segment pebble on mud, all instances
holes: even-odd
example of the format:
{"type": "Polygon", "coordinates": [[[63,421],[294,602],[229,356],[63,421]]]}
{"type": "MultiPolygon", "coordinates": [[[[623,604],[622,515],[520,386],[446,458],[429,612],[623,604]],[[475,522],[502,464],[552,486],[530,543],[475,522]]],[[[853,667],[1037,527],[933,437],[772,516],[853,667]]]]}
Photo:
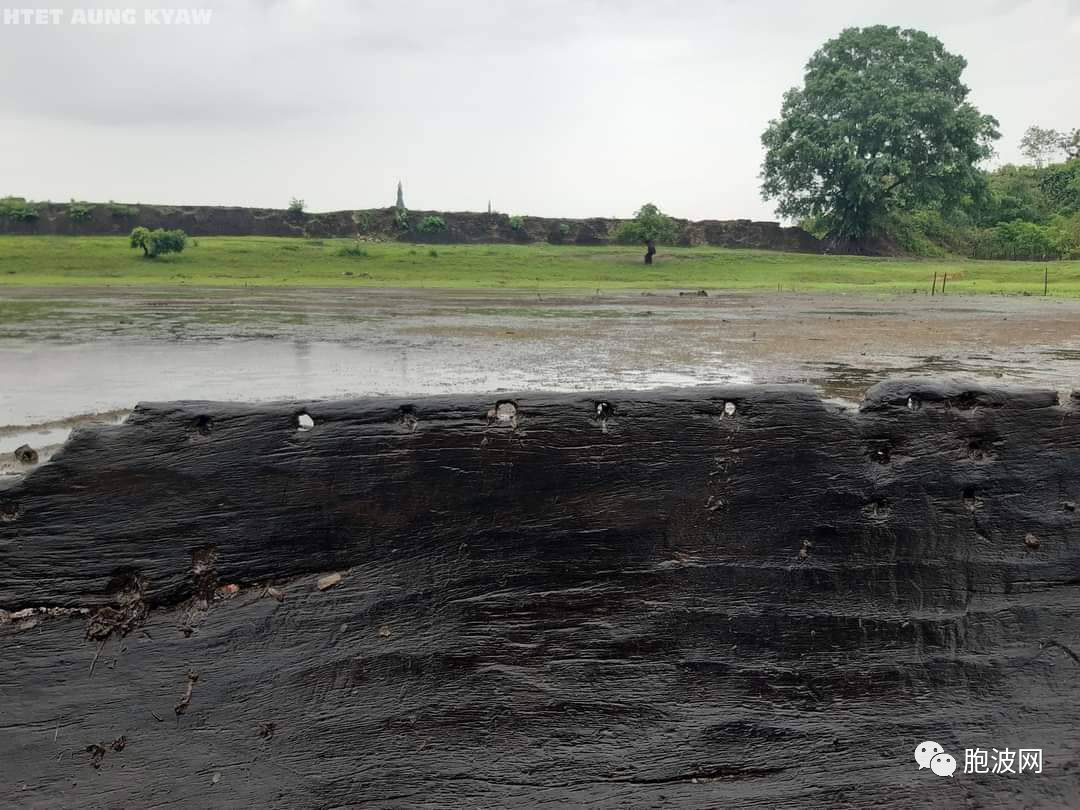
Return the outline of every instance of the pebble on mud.
{"type": "Polygon", "coordinates": [[[334,573],[322,577],[318,579],[317,584],[318,589],[321,591],[328,589],[338,584],[342,580],[342,576],[338,573],[334,573]]]}
{"type": "Polygon", "coordinates": [[[1040,547],[1041,543],[1038,537],[1028,532],[1024,539],[1024,545],[1029,549],[1036,550],[1040,547]]]}
{"type": "Polygon", "coordinates": [[[14,455],[16,460],[25,465],[32,465],[37,464],[39,460],[39,456],[36,450],[35,450],[27,444],[24,444],[14,450],[14,455]]]}

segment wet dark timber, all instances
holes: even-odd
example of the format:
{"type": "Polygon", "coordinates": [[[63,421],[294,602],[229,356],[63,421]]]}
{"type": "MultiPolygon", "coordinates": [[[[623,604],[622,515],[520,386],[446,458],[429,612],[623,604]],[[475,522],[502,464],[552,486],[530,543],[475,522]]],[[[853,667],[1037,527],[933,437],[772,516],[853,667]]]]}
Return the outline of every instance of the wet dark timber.
{"type": "Polygon", "coordinates": [[[823,402],[808,388],[787,386],[235,405],[196,402],[141,405],[123,425],[80,428],[52,460],[0,493],[0,795],[18,807],[533,807],[1065,806],[1080,796],[1080,477],[1080,403],[1048,391],[900,381],[876,386],[858,413],[823,402]],[[964,748],[1043,748],[1043,774],[962,774],[964,748]],[[952,779],[918,770],[912,751],[925,739],[937,741],[961,763],[952,779]]]}

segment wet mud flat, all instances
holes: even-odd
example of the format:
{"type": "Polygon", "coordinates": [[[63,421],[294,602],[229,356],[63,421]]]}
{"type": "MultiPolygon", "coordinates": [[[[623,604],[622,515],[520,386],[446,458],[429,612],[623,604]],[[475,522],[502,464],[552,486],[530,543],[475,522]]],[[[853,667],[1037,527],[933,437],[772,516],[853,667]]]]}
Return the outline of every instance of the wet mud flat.
{"type": "Polygon", "coordinates": [[[202,402],[141,404],[122,425],[86,425],[52,462],[0,487],[0,682],[4,690],[0,792],[27,808],[125,806],[468,807],[1065,807],[1080,793],[1080,512],[1080,398],[1049,389],[898,380],[875,386],[856,410],[803,386],[716,385],[658,391],[534,392],[251,404],[202,402]],[[962,761],[965,748],[1041,749],[1042,773],[937,775],[917,767],[913,751],[929,739],[962,761]]]}
{"type": "Polygon", "coordinates": [[[825,396],[859,401],[868,386],[890,375],[950,375],[1008,383],[1035,383],[1065,390],[1080,377],[1080,300],[992,296],[759,294],[683,291],[583,295],[579,293],[422,290],[153,290],[90,288],[73,290],[13,289],[0,291],[0,459],[0,476],[26,471],[13,458],[13,449],[30,443],[46,461],[75,425],[94,420],[118,421],[140,400],[197,399],[258,401],[518,390],[572,391],[724,383],[802,382],[818,386],[825,396]]]}

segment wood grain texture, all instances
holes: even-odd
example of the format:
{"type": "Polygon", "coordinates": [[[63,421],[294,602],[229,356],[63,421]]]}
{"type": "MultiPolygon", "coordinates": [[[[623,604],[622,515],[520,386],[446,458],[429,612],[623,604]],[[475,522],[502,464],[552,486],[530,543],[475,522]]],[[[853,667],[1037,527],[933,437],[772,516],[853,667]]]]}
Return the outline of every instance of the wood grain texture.
{"type": "Polygon", "coordinates": [[[139,405],[123,425],[80,429],[54,459],[0,493],[0,803],[21,807],[550,807],[1067,806],[1080,796],[1080,531],[1080,407],[1045,391],[902,379],[877,386],[858,412],[825,402],[800,386],[706,387],[667,391],[469,396],[246,405],[196,402],[139,405]],[[1043,748],[1043,774],[936,776],[914,764],[913,749],[933,738],[962,763],[963,748],[1043,748]],[[315,427],[298,430],[298,415],[309,414],[315,427]]]}

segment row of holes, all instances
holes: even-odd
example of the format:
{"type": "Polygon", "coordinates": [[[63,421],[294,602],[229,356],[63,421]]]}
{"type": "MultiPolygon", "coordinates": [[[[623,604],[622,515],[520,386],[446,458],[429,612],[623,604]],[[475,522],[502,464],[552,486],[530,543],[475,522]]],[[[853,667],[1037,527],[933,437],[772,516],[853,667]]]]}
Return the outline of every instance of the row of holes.
{"type": "MultiPolygon", "coordinates": [[[[511,423],[517,419],[517,406],[511,401],[499,401],[487,414],[489,422],[511,423]]],[[[308,412],[301,412],[295,416],[295,429],[299,432],[308,432],[314,428],[316,422],[308,412]]],[[[194,428],[200,435],[209,436],[213,430],[213,419],[206,415],[201,415],[195,418],[194,428]]],[[[608,402],[602,401],[596,404],[596,417],[602,421],[612,418],[615,414],[615,407],[608,402]]],[[[412,428],[418,423],[413,408],[403,408],[401,412],[402,423],[412,428]]],[[[734,402],[729,401],[724,404],[723,413],[730,417],[736,413],[736,406],[734,402]]]]}

